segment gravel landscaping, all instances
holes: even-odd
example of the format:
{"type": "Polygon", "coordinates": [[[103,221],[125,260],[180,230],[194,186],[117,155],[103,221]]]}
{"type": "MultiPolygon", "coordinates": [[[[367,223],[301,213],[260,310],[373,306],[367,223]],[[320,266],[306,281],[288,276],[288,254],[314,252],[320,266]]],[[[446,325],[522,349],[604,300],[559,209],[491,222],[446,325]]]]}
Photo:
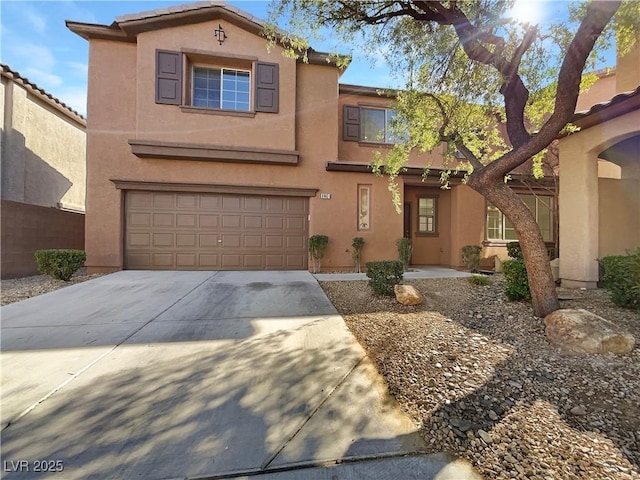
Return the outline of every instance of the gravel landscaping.
{"type": "Polygon", "coordinates": [[[5,305],[23,300],[46,293],[94,278],[101,276],[101,274],[86,275],[86,268],[80,268],[72,277],[68,282],[61,280],[54,279],[46,275],[39,275],[13,279],[3,279],[0,283],[0,305],[5,305]]]}
{"type": "MultiPolygon", "coordinates": [[[[431,452],[449,451],[467,459],[488,479],[574,479],[579,480],[640,479],[640,350],[638,346],[628,355],[573,355],[564,353],[546,341],[542,319],[533,316],[530,304],[508,301],[504,295],[501,275],[495,275],[490,286],[473,286],[465,279],[406,280],[425,296],[425,303],[415,307],[404,307],[391,298],[374,297],[365,281],[321,282],[323,288],[386,380],[390,392],[420,428],[431,452]]],[[[583,308],[609,319],[640,339],[640,319],[637,313],[614,306],[603,290],[589,291],[562,291],[562,308],[583,308]]]]}

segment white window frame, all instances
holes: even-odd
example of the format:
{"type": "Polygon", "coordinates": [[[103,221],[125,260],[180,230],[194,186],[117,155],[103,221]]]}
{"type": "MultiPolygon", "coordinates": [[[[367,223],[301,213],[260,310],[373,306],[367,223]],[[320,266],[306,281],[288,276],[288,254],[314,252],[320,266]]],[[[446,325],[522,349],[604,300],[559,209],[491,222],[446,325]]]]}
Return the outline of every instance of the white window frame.
{"type": "Polygon", "coordinates": [[[220,111],[245,112],[252,112],[252,102],[253,98],[252,91],[252,71],[248,69],[224,67],[223,66],[199,63],[191,64],[191,91],[190,102],[192,107],[199,108],[203,108],[211,110],[220,111]],[[216,70],[220,70],[220,107],[204,107],[195,105],[195,69],[216,70]],[[248,106],[246,110],[242,109],[238,109],[222,108],[224,91],[223,87],[224,83],[224,71],[242,72],[248,74],[249,78],[248,99],[248,106]]]}

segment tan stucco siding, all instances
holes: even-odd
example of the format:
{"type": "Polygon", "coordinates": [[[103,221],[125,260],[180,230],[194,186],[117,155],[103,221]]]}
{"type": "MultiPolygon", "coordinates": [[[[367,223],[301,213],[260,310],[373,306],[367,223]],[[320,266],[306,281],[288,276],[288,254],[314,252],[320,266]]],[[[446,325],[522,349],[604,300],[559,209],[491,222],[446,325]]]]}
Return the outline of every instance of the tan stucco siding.
{"type": "Polygon", "coordinates": [[[616,86],[617,72],[612,72],[609,74],[603,75],[586,91],[579,95],[575,111],[582,111],[587,110],[597,103],[609,101],[616,93],[616,86]]]}
{"type": "Polygon", "coordinates": [[[2,198],[18,202],[49,207],[60,207],[80,211],[85,210],[85,172],[86,138],[84,126],[67,118],[63,114],[32,94],[23,86],[3,77],[2,81],[3,119],[2,128],[3,134],[2,157],[2,198]]]}
{"type": "Polygon", "coordinates": [[[636,43],[629,52],[622,56],[618,56],[617,60],[616,83],[616,93],[626,92],[637,88],[640,84],[640,33],[636,31],[636,43]]]}
{"type": "MultiPolygon", "coordinates": [[[[295,119],[296,61],[282,56],[282,47],[275,47],[268,52],[264,38],[253,35],[225,21],[215,21],[206,22],[147,32],[138,36],[137,55],[137,68],[135,73],[138,110],[136,139],[202,144],[237,145],[253,148],[295,150],[295,119]],[[256,113],[254,117],[200,113],[193,113],[174,105],[155,104],[155,69],[156,49],[175,51],[187,50],[203,52],[213,57],[211,66],[225,66],[225,55],[254,58],[259,61],[279,64],[279,113],[256,113]],[[220,24],[228,35],[225,41],[221,46],[212,33],[220,24]]],[[[183,89],[190,95],[187,77],[183,77],[183,89]]],[[[253,99],[253,90],[249,94],[253,99]]]]}

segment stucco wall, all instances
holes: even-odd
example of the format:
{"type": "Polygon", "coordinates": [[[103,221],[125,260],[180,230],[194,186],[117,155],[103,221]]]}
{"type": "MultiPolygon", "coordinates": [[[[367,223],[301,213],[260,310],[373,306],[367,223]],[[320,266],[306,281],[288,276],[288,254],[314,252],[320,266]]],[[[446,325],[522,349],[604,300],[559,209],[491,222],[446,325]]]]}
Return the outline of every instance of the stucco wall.
{"type": "Polygon", "coordinates": [[[35,250],[50,248],[61,248],[84,249],[84,214],[64,211],[56,209],[2,200],[1,205],[1,278],[10,278],[37,274],[38,270],[34,257],[35,250]]]}
{"type": "Polygon", "coordinates": [[[31,93],[24,87],[3,76],[2,81],[3,87],[2,96],[4,108],[2,131],[2,199],[49,207],[57,207],[60,203],[63,208],[81,211],[85,209],[85,167],[86,139],[84,127],[66,117],[48,104],[31,93]]]}

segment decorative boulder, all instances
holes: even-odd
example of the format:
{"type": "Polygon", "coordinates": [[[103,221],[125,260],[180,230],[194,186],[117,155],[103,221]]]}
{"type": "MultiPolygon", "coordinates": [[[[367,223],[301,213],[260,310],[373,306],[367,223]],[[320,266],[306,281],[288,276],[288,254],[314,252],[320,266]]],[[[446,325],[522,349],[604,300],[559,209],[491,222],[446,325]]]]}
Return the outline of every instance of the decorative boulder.
{"type": "Polygon", "coordinates": [[[598,354],[607,353],[622,354],[630,352],[634,348],[635,338],[630,334],[620,330],[617,326],[604,318],[582,309],[560,309],[548,315],[544,320],[546,328],[545,332],[549,341],[554,344],[565,348],[574,353],[593,353],[598,354]]]}
{"type": "Polygon", "coordinates": [[[420,305],[423,301],[423,297],[419,291],[414,287],[410,285],[395,285],[394,288],[395,295],[398,302],[406,306],[420,305]]]}

